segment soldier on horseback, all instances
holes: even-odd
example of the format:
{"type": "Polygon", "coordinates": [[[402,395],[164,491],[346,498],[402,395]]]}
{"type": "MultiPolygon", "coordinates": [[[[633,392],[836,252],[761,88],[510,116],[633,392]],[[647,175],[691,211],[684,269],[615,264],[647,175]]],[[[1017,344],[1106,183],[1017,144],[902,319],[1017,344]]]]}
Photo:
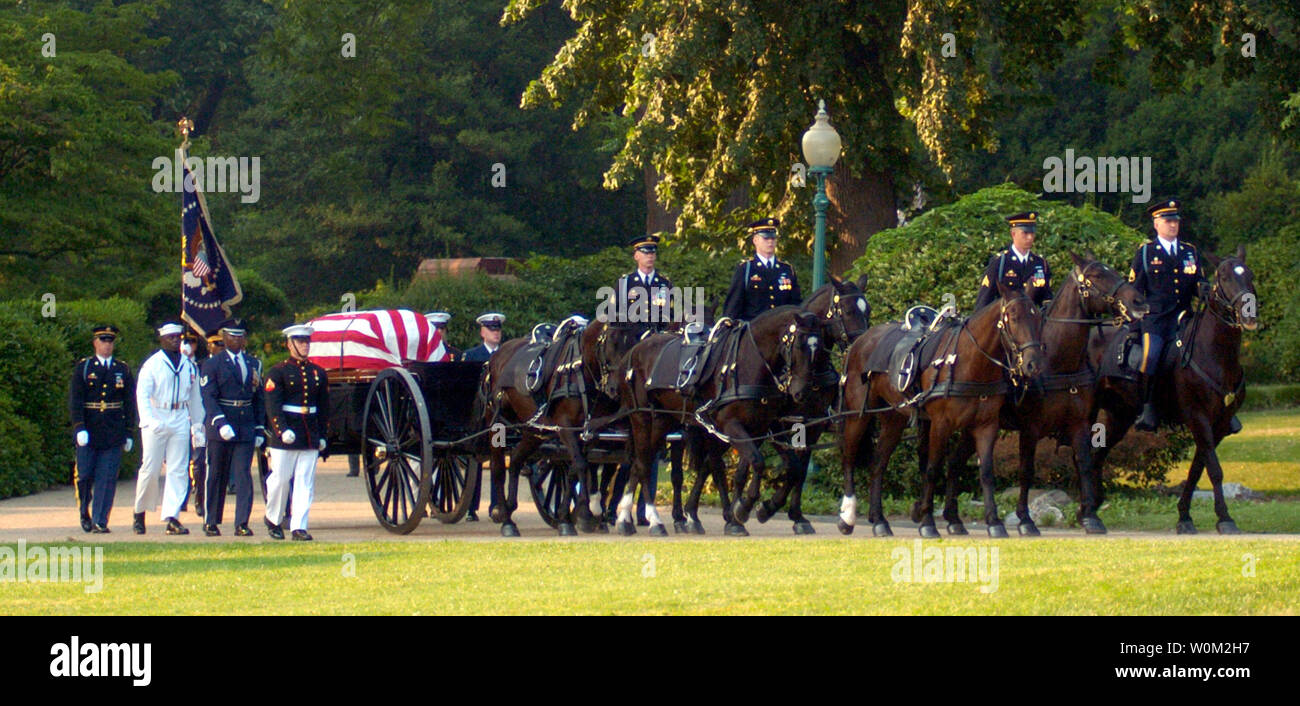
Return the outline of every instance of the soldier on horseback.
{"type": "Polygon", "coordinates": [[[1023,289],[1027,283],[1032,283],[1037,289],[1034,304],[1042,306],[1052,295],[1050,270],[1044,258],[1032,252],[1036,236],[1037,212],[1023,212],[1008,217],[1012,242],[1007,248],[992,257],[987,264],[975,305],[977,310],[997,299],[999,283],[1018,291],[1023,289]]]}

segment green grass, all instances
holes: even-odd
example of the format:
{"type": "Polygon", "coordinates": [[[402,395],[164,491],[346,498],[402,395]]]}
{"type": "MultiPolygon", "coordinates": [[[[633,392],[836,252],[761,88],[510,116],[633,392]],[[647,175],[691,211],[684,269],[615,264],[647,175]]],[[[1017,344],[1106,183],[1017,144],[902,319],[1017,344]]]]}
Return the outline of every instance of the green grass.
{"type": "MultiPolygon", "coordinates": [[[[1248,487],[1271,496],[1300,496],[1300,407],[1291,409],[1240,413],[1244,431],[1221,441],[1218,453],[1223,468],[1225,481],[1242,483],[1248,487]]],[[[1186,465],[1170,472],[1166,477],[1173,483],[1186,479],[1186,465]]],[[[1209,479],[1204,474],[1197,488],[1210,489],[1209,479]]]]}
{"type": "Polygon", "coordinates": [[[978,589],[993,583],[895,583],[893,574],[917,546],[912,539],[854,539],[775,540],[446,542],[227,546],[124,544],[106,546],[103,591],[87,595],[79,584],[0,583],[0,614],[514,614],[1294,614],[1300,602],[1300,541],[1256,538],[1167,540],[1104,538],[988,541],[976,539],[930,541],[925,548],[972,547],[998,550],[996,590],[986,594],[978,589]],[[355,558],[355,577],[344,575],[350,556],[355,558]]]}

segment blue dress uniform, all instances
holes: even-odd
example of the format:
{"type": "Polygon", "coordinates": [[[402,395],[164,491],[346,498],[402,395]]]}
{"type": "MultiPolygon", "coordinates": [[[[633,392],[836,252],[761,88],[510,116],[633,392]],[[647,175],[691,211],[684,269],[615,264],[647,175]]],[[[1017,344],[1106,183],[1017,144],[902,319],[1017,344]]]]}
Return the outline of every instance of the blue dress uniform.
{"type": "MultiPolygon", "coordinates": [[[[463,362],[487,362],[499,347],[489,350],[484,342],[465,351],[462,358],[463,362]]],[[[480,326],[499,331],[505,320],[505,315],[496,312],[484,313],[475,319],[480,326]]],[[[471,498],[466,519],[471,522],[478,521],[477,512],[481,503],[482,478],[476,486],[471,498]]],[[[498,504],[498,498],[495,487],[490,487],[490,502],[492,506],[498,504]]],[[[476,472],[481,474],[482,468],[480,463],[476,472]]]]}
{"type": "MultiPolygon", "coordinates": [[[[1158,236],[1151,241],[1140,246],[1131,265],[1129,279],[1150,305],[1150,312],[1138,322],[1143,341],[1143,355],[1140,371],[1144,376],[1142,414],[1135,426],[1140,430],[1153,431],[1159,422],[1151,400],[1160,359],[1165,344],[1175,337],[1179,314],[1190,309],[1200,283],[1206,281],[1197,249],[1176,237],[1171,243],[1158,236]]],[[[1146,211],[1153,218],[1180,219],[1178,199],[1166,199],[1158,202],[1146,211]]]]}
{"type": "MultiPolygon", "coordinates": [[[[93,355],[77,361],[72,374],[69,392],[69,409],[74,437],[85,431],[88,443],[76,447],[77,480],[76,487],[83,530],[106,534],[115,493],[117,479],[124,445],[130,438],[128,430],[135,427],[138,421],[135,399],[135,383],[128,365],[112,356],[106,363],[93,355]]],[[[94,326],[94,336],[116,336],[119,329],[110,325],[94,326]]]]}
{"type": "MultiPolygon", "coordinates": [[[[237,356],[228,350],[204,360],[200,381],[205,414],[205,432],[209,451],[207,481],[205,496],[205,533],[212,537],[219,534],[218,526],[222,523],[228,481],[233,477],[236,496],[235,524],[237,536],[250,536],[247,524],[251,514],[253,495],[250,468],[257,440],[265,438],[261,362],[241,351],[237,356]],[[223,439],[219,431],[226,426],[230,426],[235,435],[229,440],[223,439]]],[[[243,336],[243,327],[231,324],[222,328],[227,334],[243,336]]]]}
{"type": "MultiPolygon", "coordinates": [[[[802,295],[794,268],[788,263],[774,257],[768,266],[756,253],[753,258],[743,261],[737,265],[723,307],[722,315],[733,319],[749,321],[765,311],[780,306],[802,304],[802,295]]],[[[775,238],[779,220],[774,218],[765,218],[750,224],[752,234],[775,238]]]]}
{"type": "MultiPolygon", "coordinates": [[[[975,304],[976,311],[999,297],[999,283],[1014,290],[1023,290],[1027,284],[1033,284],[1037,289],[1033,298],[1035,304],[1041,306],[1052,297],[1050,268],[1045,259],[1031,251],[1022,259],[1012,245],[991,257],[986,267],[975,304]]],[[[1011,227],[1032,232],[1036,229],[1037,212],[1027,212],[1014,215],[1007,219],[1011,227]]]]}

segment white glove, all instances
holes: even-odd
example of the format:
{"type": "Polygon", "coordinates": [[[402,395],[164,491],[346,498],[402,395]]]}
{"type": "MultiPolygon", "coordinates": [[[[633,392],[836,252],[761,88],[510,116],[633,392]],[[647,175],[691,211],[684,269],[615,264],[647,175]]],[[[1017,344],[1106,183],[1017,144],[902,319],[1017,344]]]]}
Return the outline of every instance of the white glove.
{"type": "Polygon", "coordinates": [[[125,439],[123,447],[123,451],[128,453],[132,450],[133,446],[133,439],[129,437],[125,439]]]}
{"type": "Polygon", "coordinates": [[[219,429],[219,434],[223,440],[228,441],[232,440],[236,435],[234,430],[230,425],[226,424],[219,429]]]}
{"type": "Polygon", "coordinates": [[[265,438],[260,434],[256,434],[254,440],[255,448],[261,449],[265,442],[265,438]]]}
{"type": "Polygon", "coordinates": [[[204,428],[202,424],[203,423],[191,424],[190,430],[191,436],[201,438],[204,436],[204,428]]]}
{"type": "Polygon", "coordinates": [[[76,442],[78,446],[87,446],[90,440],[88,431],[83,429],[76,433],[76,442]]]}
{"type": "Polygon", "coordinates": [[[326,439],[322,438],[319,440],[318,447],[319,451],[322,452],[326,449],[327,443],[326,439]]]}
{"type": "Polygon", "coordinates": [[[286,429],[281,435],[281,439],[284,444],[292,444],[296,441],[296,436],[291,429],[286,429]]]}
{"type": "Polygon", "coordinates": [[[191,446],[195,448],[204,448],[206,445],[206,441],[205,436],[201,433],[196,434],[191,434],[191,446]]]}

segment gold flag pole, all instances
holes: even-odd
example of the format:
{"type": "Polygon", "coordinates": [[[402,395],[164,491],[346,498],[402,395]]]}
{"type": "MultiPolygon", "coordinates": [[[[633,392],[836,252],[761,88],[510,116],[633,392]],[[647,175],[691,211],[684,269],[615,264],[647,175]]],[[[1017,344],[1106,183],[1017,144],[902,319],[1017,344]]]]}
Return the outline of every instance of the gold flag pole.
{"type": "MultiPolygon", "coordinates": [[[[184,315],[185,311],[184,302],[184,273],[189,264],[187,260],[189,243],[187,241],[188,234],[184,233],[184,215],[183,211],[184,197],[184,185],[182,182],[181,186],[182,200],[182,215],[181,219],[182,231],[181,265],[182,273],[181,303],[179,321],[185,322],[184,315]]],[[[177,127],[183,140],[178,150],[180,159],[184,159],[186,150],[190,145],[189,135],[194,128],[193,122],[185,115],[178,121],[177,127]]]]}

